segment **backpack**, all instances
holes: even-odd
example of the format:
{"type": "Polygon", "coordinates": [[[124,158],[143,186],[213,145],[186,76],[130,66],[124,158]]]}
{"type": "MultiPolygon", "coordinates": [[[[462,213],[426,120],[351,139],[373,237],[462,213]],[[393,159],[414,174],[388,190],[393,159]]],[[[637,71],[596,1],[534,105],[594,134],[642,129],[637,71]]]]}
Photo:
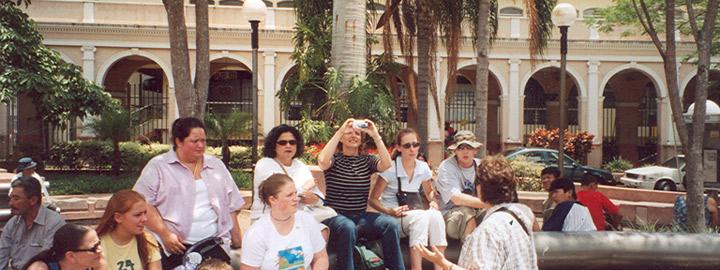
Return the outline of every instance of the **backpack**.
{"type": "Polygon", "coordinates": [[[383,259],[379,257],[376,253],[371,250],[364,245],[359,244],[354,246],[353,251],[354,257],[354,261],[355,269],[362,270],[384,270],[385,268],[383,259]]]}

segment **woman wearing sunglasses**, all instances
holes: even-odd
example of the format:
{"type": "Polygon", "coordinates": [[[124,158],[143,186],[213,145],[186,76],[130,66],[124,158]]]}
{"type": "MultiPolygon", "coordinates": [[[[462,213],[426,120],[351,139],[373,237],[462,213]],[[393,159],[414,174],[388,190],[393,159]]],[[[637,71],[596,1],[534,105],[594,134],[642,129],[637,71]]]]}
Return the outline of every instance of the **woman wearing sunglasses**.
{"type": "Polygon", "coordinates": [[[159,252],[158,245],[154,237],[145,231],[145,224],[147,220],[147,204],[143,196],[132,190],[127,189],[116,192],[110,199],[96,229],[97,233],[101,239],[103,248],[103,255],[112,267],[116,266],[120,269],[136,269],[161,270],[161,256],[159,252]]]}
{"type": "Polygon", "coordinates": [[[338,262],[336,269],[354,269],[353,247],[361,237],[369,240],[382,239],[383,258],[386,267],[392,270],[405,268],[400,250],[399,224],[395,218],[375,212],[367,212],[368,197],[371,183],[370,177],[374,173],[384,171],[390,168],[391,158],[379,134],[376,126],[372,121],[347,119],[318,155],[318,164],[324,171],[327,193],[326,204],[331,207],[337,212],[337,216],[323,221],[330,229],[330,247],[336,251],[338,262]],[[370,136],[377,147],[378,156],[369,155],[362,149],[364,135],[370,136]]]}
{"type": "MultiPolygon", "coordinates": [[[[370,196],[369,203],[371,207],[383,213],[397,218],[400,223],[402,236],[409,236],[409,246],[421,245],[425,247],[429,244],[437,247],[441,252],[445,250],[447,244],[444,219],[438,208],[435,198],[431,179],[432,173],[427,163],[417,159],[420,145],[418,135],[413,129],[404,129],[399,131],[395,139],[396,146],[390,169],[380,174],[381,181],[376,181],[370,196]],[[402,192],[407,199],[403,202],[399,202],[398,195],[400,185],[402,192]],[[428,206],[421,205],[421,196],[425,196],[429,202],[428,206]],[[410,196],[417,198],[412,202],[410,196]]],[[[413,270],[422,270],[422,257],[416,249],[410,249],[411,266],[413,270]]],[[[435,265],[435,269],[442,269],[441,265],[435,265]]]]}
{"type": "Polygon", "coordinates": [[[304,141],[299,131],[295,127],[283,124],[272,128],[266,137],[263,152],[264,157],[257,162],[254,171],[255,173],[253,179],[254,196],[251,211],[251,219],[253,223],[265,214],[269,213],[270,209],[261,199],[258,192],[259,186],[269,177],[274,174],[285,174],[289,176],[295,184],[300,201],[297,205],[298,210],[305,209],[304,205],[312,205],[318,203],[323,196],[321,191],[317,187],[314,179],[308,166],[298,159],[296,159],[304,153],[304,141]]]}
{"type": "Polygon", "coordinates": [[[102,248],[100,240],[95,231],[87,227],[68,223],[64,225],[54,233],[53,246],[49,249],[44,251],[32,258],[23,269],[34,270],[53,270],[94,269],[104,269],[106,264],[102,254],[102,248]]]}

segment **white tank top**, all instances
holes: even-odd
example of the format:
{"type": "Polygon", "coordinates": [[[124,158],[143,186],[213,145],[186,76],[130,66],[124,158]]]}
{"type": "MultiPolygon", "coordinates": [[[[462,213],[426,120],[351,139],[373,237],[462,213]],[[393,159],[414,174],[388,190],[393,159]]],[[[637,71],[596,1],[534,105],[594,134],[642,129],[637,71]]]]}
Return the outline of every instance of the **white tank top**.
{"type": "Polygon", "coordinates": [[[203,239],[216,235],[218,228],[217,224],[218,218],[217,214],[213,208],[211,207],[208,190],[203,179],[197,179],[195,182],[196,191],[195,196],[195,202],[193,212],[193,218],[190,232],[187,238],[184,242],[191,244],[193,244],[203,239]]]}

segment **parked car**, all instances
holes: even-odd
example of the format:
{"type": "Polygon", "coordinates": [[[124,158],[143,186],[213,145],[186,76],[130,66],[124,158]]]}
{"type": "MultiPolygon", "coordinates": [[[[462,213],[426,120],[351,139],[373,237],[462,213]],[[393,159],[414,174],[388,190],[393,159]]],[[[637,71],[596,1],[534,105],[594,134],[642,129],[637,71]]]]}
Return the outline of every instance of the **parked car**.
{"type": "MultiPolygon", "coordinates": [[[[566,153],[564,156],[563,172],[563,176],[567,177],[578,183],[582,178],[584,174],[588,173],[595,176],[600,180],[599,184],[610,185],[614,185],[616,184],[611,172],[606,170],[583,165],[569,157],[566,153]]],[[[526,160],[538,163],[546,167],[557,166],[558,151],[553,149],[541,148],[531,148],[521,147],[505,151],[503,154],[508,160],[512,160],[520,156],[524,156],[526,160]]]]}
{"type": "Polygon", "coordinates": [[[625,186],[646,189],[664,190],[673,191],[680,189],[684,190],[683,180],[685,175],[685,159],[684,155],[678,155],[667,160],[659,166],[650,166],[637,168],[626,170],[620,180],[625,186]]]}

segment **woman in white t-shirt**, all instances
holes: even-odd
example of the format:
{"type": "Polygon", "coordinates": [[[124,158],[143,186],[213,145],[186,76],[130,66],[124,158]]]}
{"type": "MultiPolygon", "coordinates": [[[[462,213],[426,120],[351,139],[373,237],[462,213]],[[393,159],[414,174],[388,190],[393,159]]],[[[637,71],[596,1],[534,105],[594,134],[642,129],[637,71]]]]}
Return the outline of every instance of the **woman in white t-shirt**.
{"type": "Polygon", "coordinates": [[[283,124],[273,128],[267,135],[265,139],[263,153],[264,157],[257,162],[254,171],[253,186],[255,195],[253,199],[251,210],[251,218],[252,222],[256,221],[265,213],[269,210],[266,204],[264,204],[258,195],[258,187],[270,176],[277,173],[286,174],[293,180],[298,194],[301,198],[298,209],[303,209],[305,205],[313,204],[317,204],[323,194],[317,187],[314,179],[308,166],[296,158],[303,154],[304,142],[302,137],[298,130],[294,127],[283,124]]]}
{"type": "MultiPolygon", "coordinates": [[[[420,145],[418,135],[413,129],[404,129],[399,131],[396,137],[394,159],[391,163],[391,168],[381,173],[373,188],[369,201],[370,206],[383,213],[398,218],[401,224],[401,232],[403,236],[409,236],[409,246],[421,245],[425,246],[429,245],[437,246],[439,250],[444,251],[447,245],[445,230],[445,223],[442,215],[438,210],[438,206],[435,200],[433,188],[431,181],[432,173],[427,163],[417,159],[420,145]],[[398,180],[402,190],[411,196],[415,193],[422,192],[418,196],[424,196],[430,201],[427,209],[421,208],[411,209],[412,205],[399,205],[397,196],[398,190],[398,180]]],[[[411,249],[410,259],[412,269],[417,270],[422,269],[422,258],[417,250],[411,249]]],[[[438,264],[435,269],[442,269],[438,264]]]]}
{"type": "Polygon", "coordinates": [[[309,214],[303,211],[296,211],[299,203],[297,190],[291,178],[285,174],[273,174],[264,181],[259,187],[258,197],[267,205],[269,210],[250,226],[244,235],[241,257],[241,270],[270,269],[305,269],[326,270],[329,266],[328,256],[325,247],[325,241],[320,232],[320,224],[309,214]]]}

